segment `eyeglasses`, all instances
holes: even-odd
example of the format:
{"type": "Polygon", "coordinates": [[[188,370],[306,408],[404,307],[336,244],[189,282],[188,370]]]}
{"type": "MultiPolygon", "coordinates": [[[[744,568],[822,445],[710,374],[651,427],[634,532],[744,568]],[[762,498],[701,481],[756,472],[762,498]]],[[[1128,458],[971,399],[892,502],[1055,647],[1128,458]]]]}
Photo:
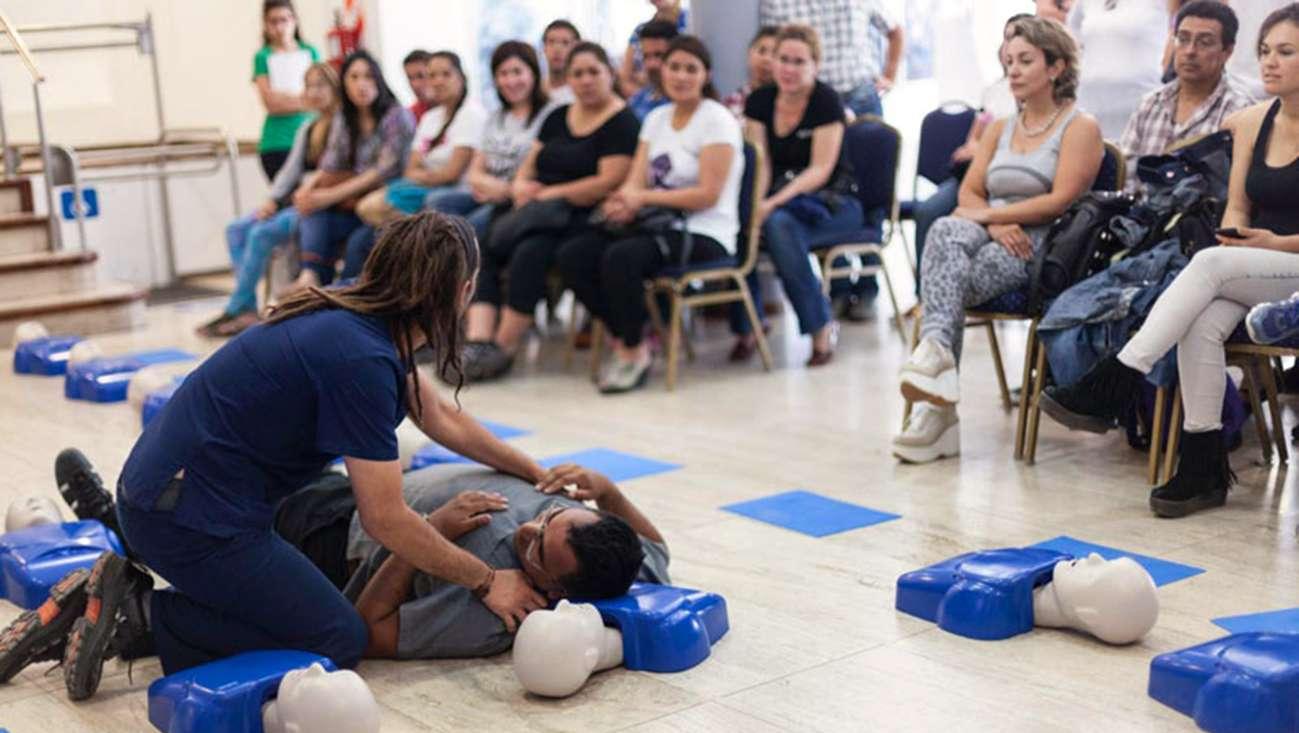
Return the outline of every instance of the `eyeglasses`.
{"type": "Polygon", "coordinates": [[[525,559],[539,570],[542,575],[541,579],[546,586],[553,587],[559,587],[560,583],[544,568],[544,537],[550,523],[554,518],[564,511],[566,507],[554,507],[546,512],[541,518],[538,531],[525,552],[525,559]]]}
{"type": "Polygon", "coordinates": [[[1219,47],[1220,43],[1218,39],[1210,35],[1203,35],[1193,36],[1188,33],[1179,33],[1174,38],[1175,45],[1181,48],[1186,48],[1193,45],[1197,50],[1204,51],[1209,51],[1219,47]]]}

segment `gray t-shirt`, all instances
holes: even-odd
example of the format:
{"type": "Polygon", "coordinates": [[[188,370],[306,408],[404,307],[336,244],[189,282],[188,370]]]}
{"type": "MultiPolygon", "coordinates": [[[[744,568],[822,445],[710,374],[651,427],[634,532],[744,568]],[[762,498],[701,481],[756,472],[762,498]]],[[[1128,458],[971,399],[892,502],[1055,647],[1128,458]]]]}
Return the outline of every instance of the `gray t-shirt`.
{"type": "Polygon", "coordinates": [[[515,116],[504,108],[489,115],[482,129],[482,138],[479,148],[484,155],[486,172],[498,179],[511,180],[531,149],[542,122],[558,105],[551,102],[537,113],[530,123],[515,116]]]}
{"type": "MultiPolygon", "coordinates": [[[[492,514],[491,523],[461,537],[456,544],[497,569],[521,569],[512,539],[516,529],[552,506],[579,507],[583,505],[566,497],[539,493],[528,482],[474,465],[432,466],[406,475],[403,488],[407,503],[416,511],[426,515],[463,491],[477,490],[500,493],[509,499],[509,509],[492,514]]],[[[400,630],[396,656],[403,659],[478,657],[494,655],[508,650],[514,641],[501,620],[464,587],[448,583],[419,572],[413,582],[413,598],[400,606],[400,630]]],[[[365,560],[349,580],[344,595],[354,601],[389,553],[361,530],[358,516],[354,516],[348,544],[348,558],[365,560]]],[[[637,579],[644,582],[669,583],[667,546],[641,538],[645,559],[637,579]]]]}

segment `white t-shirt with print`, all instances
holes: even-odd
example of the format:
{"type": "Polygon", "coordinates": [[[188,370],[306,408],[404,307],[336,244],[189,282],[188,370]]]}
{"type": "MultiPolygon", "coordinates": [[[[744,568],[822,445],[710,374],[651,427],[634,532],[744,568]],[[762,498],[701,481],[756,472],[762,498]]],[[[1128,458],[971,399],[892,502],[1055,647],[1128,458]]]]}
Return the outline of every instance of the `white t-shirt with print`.
{"type": "Polygon", "coordinates": [[[738,203],[744,163],[741,132],[738,123],[724,105],[710,99],[704,99],[683,129],[677,130],[671,126],[675,104],[664,105],[651,111],[642,122],[640,140],[647,144],[647,186],[659,189],[680,189],[697,185],[699,181],[701,150],[707,146],[721,143],[732,147],[734,155],[717,203],[711,208],[689,214],[685,223],[688,231],[713,238],[732,255],[736,253],[736,238],[739,231],[738,203]]]}
{"type": "Polygon", "coordinates": [[[427,111],[420,119],[412,143],[412,151],[423,153],[423,165],[431,170],[447,165],[450,161],[456,148],[463,147],[478,149],[487,115],[477,101],[466,99],[439,144],[434,147],[431,143],[442,129],[446,119],[447,109],[441,106],[427,111]]]}
{"type": "Polygon", "coordinates": [[[498,110],[490,114],[483,128],[479,149],[484,155],[486,172],[495,178],[508,180],[512,178],[535,142],[540,126],[545,119],[558,105],[553,101],[534,115],[531,123],[512,114],[506,109],[498,110]]]}

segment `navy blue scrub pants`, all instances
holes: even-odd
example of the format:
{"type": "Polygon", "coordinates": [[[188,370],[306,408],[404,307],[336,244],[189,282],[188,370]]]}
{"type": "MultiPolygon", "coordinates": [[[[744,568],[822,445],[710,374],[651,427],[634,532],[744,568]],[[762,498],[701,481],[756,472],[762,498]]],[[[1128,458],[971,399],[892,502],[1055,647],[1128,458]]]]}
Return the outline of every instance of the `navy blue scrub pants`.
{"type": "Polygon", "coordinates": [[[316,653],[331,658],[341,669],[357,666],[368,640],[368,628],[356,610],[325,575],[300,552],[271,530],[251,531],[227,538],[199,532],[174,524],[170,512],[140,510],[118,499],[118,511],[123,531],[139,559],[173,585],[171,589],[154,591],[151,603],[151,627],[164,672],[169,674],[231,655],[253,650],[292,649],[316,653]]]}

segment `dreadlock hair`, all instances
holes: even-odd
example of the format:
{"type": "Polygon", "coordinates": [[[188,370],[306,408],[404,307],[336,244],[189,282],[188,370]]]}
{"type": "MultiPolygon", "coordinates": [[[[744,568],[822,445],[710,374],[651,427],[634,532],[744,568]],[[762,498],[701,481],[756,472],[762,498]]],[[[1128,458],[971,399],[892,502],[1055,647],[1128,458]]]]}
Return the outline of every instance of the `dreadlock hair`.
{"type": "MultiPolygon", "coordinates": [[[[418,329],[435,355],[440,379],[455,386],[457,399],[464,380],[461,356],[463,335],[459,300],[463,285],[473,277],[479,266],[479,251],[473,228],[462,217],[427,211],[396,219],[379,228],[376,242],[354,284],[338,288],[310,288],[291,297],[272,309],[268,322],[272,324],[330,308],[339,308],[360,314],[385,318],[405,371],[414,374],[415,360],[412,334],[418,329]]],[[[415,417],[423,412],[418,390],[415,390],[415,417]]]]}

